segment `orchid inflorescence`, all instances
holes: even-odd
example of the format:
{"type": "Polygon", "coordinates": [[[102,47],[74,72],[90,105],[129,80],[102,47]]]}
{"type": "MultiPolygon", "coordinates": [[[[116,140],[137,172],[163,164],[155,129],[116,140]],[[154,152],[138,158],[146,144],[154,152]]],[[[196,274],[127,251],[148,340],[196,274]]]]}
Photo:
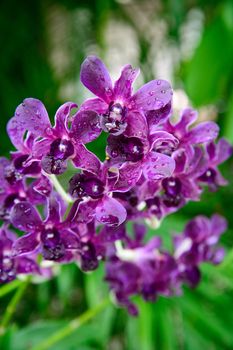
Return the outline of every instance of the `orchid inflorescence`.
{"type": "Polygon", "coordinates": [[[41,101],[28,97],[17,108],[7,127],[8,134],[17,151],[11,153],[10,160],[2,157],[0,161],[0,217],[3,222],[0,232],[0,283],[5,283],[26,274],[48,278],[53,275],[52,263],[60,264],[74,262],[84,271],[95,270],[103,260],[106,264],[106,278],[118,304],[126,307],[131,314],[136,315],[138,310],[131,299],[133,295],[140,294],[145,300],[153,301],[160,295],[168,296],[180,293],[183,283],[195,287],[200,279],[199,264],[203,262],[220,263],[224,255],[223,249],[216,246],[220,236],[226,228],[226,220],[216,213],[209,219],[203,216],[196,217],[187,224],[182,234],[176,234],[173,240],[173,249],[169,252],[162,248],[161,238],[155,235],[148,240],[145,222],[155,229],[167,215],[177,211],[191,200],[197,202],[206,186],[212,191],[227,183],[217,168],[232,154],[232,146],[223,138],[216,143],[219,129],[215,122],[208,121],[193,125],[197,118],[197,112],[189,107],[183,110],[178,121],[174,122],[172,112],[172,88],[166,80],[154,80],[144,85],[136,92],[132,93],[132,84],[140,72],[129,65],[124,67],[118,80],[113,84],[106,67],[100,59],[90,55],[83,63],[81,69],[81,82],[97,97],[86,100],[78,109],[77,103],[66,102],[56,111],[54,127],[50,122],[47,112],[41,101]],[[106,159],[102,161],[84,146],[98,138],[103,131],[108,134],[106,149],[106,159]],[[73,176],[67,180],[68,194],[62,188],[57,176],[69,172],[66,167],[73,165],[73,176]],[[133,232],[128,232],[129,222],[133,223],[133,232]]]}

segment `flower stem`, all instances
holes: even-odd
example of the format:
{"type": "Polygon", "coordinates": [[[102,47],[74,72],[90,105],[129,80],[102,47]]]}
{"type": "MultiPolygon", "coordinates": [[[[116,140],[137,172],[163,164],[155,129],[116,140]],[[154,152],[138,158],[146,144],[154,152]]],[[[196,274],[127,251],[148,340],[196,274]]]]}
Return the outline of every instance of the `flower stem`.
{"type": "Polygon", "coordinates": [[[3,332],[5,332],[14,313],[19,302],[23,295],[23,294],[27,287],[29,283],[29,279],[21,283],[21,285],[19,285],[19,287],[8,305],[4,314],[2,320],[0,328],[0,335],[5,333],[3,332]]]}
{"type": "Polygon", "coordinates": [[[74,202],[73,201],[72,197],[67,193],[66,192],[62,186],[61,185],[56,176],[52,174],[53,175],[49,175],[49,177],[53,184],[57,192],[58,192],[65,202],[70,203],[74,202]]]}
{"type": "Polygon", "coordinates": [[[0,298],[4,296],[12,291],[21,285],[22,281],[21,281],[17,279],[16,279],[11,282],[4,285],[0,288],[0,298]]]}
{"type": "Polygon", "coordinates": [[[109,299],[105,299],[104,301],[97,306],[87,311],[80,316],[72,320],[64,327],[57,331],[48,338],[37,345],[30,350],[44,350],[48,349],[52,346],[58,342],[71,334],[80,327],[94,317],[99,313],[108,305],[109,305],[110,301],[109,299]]]}

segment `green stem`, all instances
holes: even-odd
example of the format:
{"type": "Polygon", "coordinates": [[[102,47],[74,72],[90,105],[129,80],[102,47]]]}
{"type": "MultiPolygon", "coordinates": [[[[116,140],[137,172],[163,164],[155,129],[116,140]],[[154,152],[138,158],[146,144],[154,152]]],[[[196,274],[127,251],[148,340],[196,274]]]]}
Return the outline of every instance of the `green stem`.
{"type": "Polygon", "coordinates": [[[68,203],[72,203],[73,201],[72,197],[67,193],[66,192],[62,186],[61,185],[56,176],[52,174],[53,175],[49,175],[49,177],[53,184],[56,190],[64,200],[64,201],[68,203]]]}
{"type": "Polygon", "coordinates": [[[109,299],[105,299],[104,301],[97,306],[87,311],[80,316],[72,320],[64,327],[57,331],[48,338],[40,343],[40,344],[35,346],[30,350],[44,350],[48,349],[52,346],[58,342],[71,334],[79,328],[84,324],[94,317],[99,313],[108,305],[109,305],[110,301],[109,299]]]}
{"type": "Polygon", "coordinates": [[[0,288],[0,298],[4,296],[12,291],[21,285],[22,281],[16,279],[11,282],[4,285],[0,288]]]}
{"type": "Polygon", "coordinates": [[[3,316],[0,328],[0,335],[5,333],[3,332],[5,332],[14,313],[18,304],[24,293],[29,283],[29,278],[27,281],[23,282],[21,282],[21,284],[14,295],[7,307],[5,312],[3,316]]]}

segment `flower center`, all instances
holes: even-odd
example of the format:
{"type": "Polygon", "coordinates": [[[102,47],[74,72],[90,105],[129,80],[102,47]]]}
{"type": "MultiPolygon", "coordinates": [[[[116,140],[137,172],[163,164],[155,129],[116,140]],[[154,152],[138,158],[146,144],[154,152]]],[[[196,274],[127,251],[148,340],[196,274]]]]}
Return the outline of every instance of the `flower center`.
{"type": "Polygon", "coordinates": [[[52,143],[50,147],[50,155],[54,157],[56,159],[60,159],[64,160],[73,155],[74,151],[74,148],[71,142],[71,141],[64,139],[59,138],[52,142],[52,143]]]}
{"type": "Polygon", "coordinates": [[[88,243],[83,243],[81,251],[81,269],[84,271],[90,271],[96,269],[98,266],[98,260],[96,254],[96,250],[94,246],[91,242],[86,242],[88,243]]]}
{"type": "Polygon", "coordinates": [[[204,174],[199,177],[199,180],[205,182],[209,184],[213,184],[215,183],[216,175],[216,171],[214,169],[208,168],[204,174]]]}
{"type": "Polygon", "coordinates": [[[43,257],[47,260],[57,260],[61,258],[65,255],[65,248],[61,240],[59,232],[55,229],[52,229],[48,230],[44,230],[41,234],[42,249],[42,253],[43,257]]]}
{"type": "Polygon", "coordinates": [[[119,103],[114,103],[116,104],[111,104],[107,113],[101,116],[100,121],[102,129],[106,132],[108,132],[114,135],[119,135],[123,133],[125,131],[127,124],[125,120],[125,108],[119,103]]]}
{"type": "Polygon", "coordinates": [[[160,199],[157,197],[156,197],[146,200],[147,207],[152,215],[160,216],[161,214],[160,199]]]}
{"type": "Polygon", "coordinates": [[[7,282],[12,281],[10,280],[14,279],[15,275],[14,260],[9,256],[5,255],[0,258],[0,282],[4,283],[7,282]]]}
{"type": "Polygon", "coordinates": [[[162,186],[164,190],[163,200],[164,204],[168,207],[174,207],[179,206],[180,202],[181,204],[182,196],[181,192],[182,188],[182,184],[180,180],[177,178],[172,177],[168,178],[165,178],[162,182],[162,186]]]}
{"type": "Polygon", "coordinates": [[[19,181],[22,179],[22,175],[16,170],[14,166],[10,165],[9,166],[5,168],[4,175],[5,178],[10,185],[14,185],[19,181]]]}
{"type": "Polygon", "coordinates": [[[82,198],[86,196],[89,196],[94,199],[100,198],[103,196],[104,190],[104,185],[102,181],[97,178],[93,176],[88,177],[83,174],[77,174],[71,178],[69,191],[71,195],[75,197],[82,198]]]}
{"type": "Polygon", "coordinates": [[[142,159],[143,157],[143,145],[140,139],[139,139],[135,137],[130,137],[132,138],[125,138],[125,141],[123,146],[124,152],[126,156],[126,160],[129,161],[136,162],[142,159]]]}

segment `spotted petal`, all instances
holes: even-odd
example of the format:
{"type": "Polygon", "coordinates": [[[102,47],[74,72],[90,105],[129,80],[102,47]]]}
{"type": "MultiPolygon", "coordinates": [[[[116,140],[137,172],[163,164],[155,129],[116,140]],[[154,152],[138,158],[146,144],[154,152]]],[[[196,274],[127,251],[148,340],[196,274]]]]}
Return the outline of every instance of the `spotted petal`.
{"type": "Polygon", "coordinates": [[[219,132],[219,128],[217,124],[215,122],[209,121],[208,122],[204,122],[199,124],[195,127],[189,131],[183,139],[183,142],[188,142],[192,144],[196,144],[205,143],[213,141],[217,137],[219,132]]]}
{"type": "Polygon", "coordinates": [[[99,121],[99,117],[97,113],[93,111],[89,110],[85,111],[82,111],[76,114],[76,115],[73,120],[72,125],[71,131],[72,133],[72,137],[79,142],[86,144],[96,139],[100,134],[102,129],[100,127],[99,121]]]}
{"type": "Polygon", "coordinates": [[[129,100],[128,107],[133,110],[141,110],[146,111],[153,110],[157,110],[162,108],[170,102],[172,97],[172,89],[170,85],[167,81],[163,80],[154,80],[149,82],[141,87],[129,100]]]}
{"type": "Polygon", "coordinates": [[[107,225],[113,226],[117,226],[119,225],[126,220],[127,214],[126,209],[115,199],[111,197],[107,196],[106,195],[98,205],[96,209],[96,219],[100,222],[107,225]]]}
{"type": "Polygon", "coordinates": [[[119,98],[127,100],[127,99],[131,97],[132,91],[132,84],[139,74],[140,70],[138,69],[133,69],[131,65],[126,65],[122,70],[120,77],[115,83],[114,90],[114,95],[116,99],[119,98]]]}
{"type": "Polygon", "coordinates": [[[166,155],[160,153],[154,152],[150,152],[146,157],[145,161],[143,165],[143,173],[148,180],[159,180],[163,178],[169,177],[173,174],[175,167],[175,163],[174,159],[166,155]]]}
{"type": "Polygon", "coordinates": [[[86,170],[93,173],[98,175],[99,171],[100,171],[101,163],[97,156],[95,156],[92,152],[88,151],[84,145],[80,144],[76,144],[75,149],[76,154],[74,158],[72,160],[76,167],[80,168],[81,169],[86,170]]]}
{"type": "Polygon", "coordinates": [[[10,220],[13,225],[20,230],[27,232],[33,232],[40,228],[42,223],[39,215],[36,209],[28,202],[23,202],[15,204],[11,211],[10,216],[10,220]]]}
{"type": "Polygon", "coordinates": [[[126,192],[130,189],[136,184],[140,177],[142,173],[142,167],[141,162],[134,163],[128,162],[122,165],[119,170],[119,175],[117,180],[113,186],[111,190],[113,191],[122,192],[126,192]]]}
{"type": "Polygon", "coordinates": [[[130,111],[127,115],[127,127],[125,131],[124,135],[130,137],[137,137],[141,139],[147,139],[148,135],[148,127],[146,119],[143,114],[136,111],[130,111]]]}
{"type": "Polygon", "coordinates": [[[57,110],[55,117],[55,124],[54,131],[55,131],[57,135],[55,136],[60,137],[69,132],[68,125],[69,118],[72,110],[73,109],[78,107],[76,103],[72,102],[68,102],[64,104],[57,110]]]}
{"type": "Polygon", "coordinates": [[[23,236],[17,239],[14,243],[12,248],[13,250],[13,255],[18,256],[30,253],[36,250],[39,246],[39,239],[38,234],[34,233],[30,233],[28,234],[23,236]]]}
{"type": "Polygon", "coordinates": [[[108,103],[110,102],[113,96],[111,79],[108,72],[106,67],[102,61],[98,57],[94,56],[88,56],[83,63],[81,67],[81,71],[80,76],[82,82],[90,91],[103,100],[108,103]]]}
{"type": "Polygon", "coordinates": [[[36,136],[43,136],[47,127],[50,127],[50,123],[48,115],[44,105],[43,104],[40,100],[32,98],[28,98],[23,101],[23,103],[18,106],[15,112],[14,118],[21,129],[27,130],[31,132],[36,136]]]}

